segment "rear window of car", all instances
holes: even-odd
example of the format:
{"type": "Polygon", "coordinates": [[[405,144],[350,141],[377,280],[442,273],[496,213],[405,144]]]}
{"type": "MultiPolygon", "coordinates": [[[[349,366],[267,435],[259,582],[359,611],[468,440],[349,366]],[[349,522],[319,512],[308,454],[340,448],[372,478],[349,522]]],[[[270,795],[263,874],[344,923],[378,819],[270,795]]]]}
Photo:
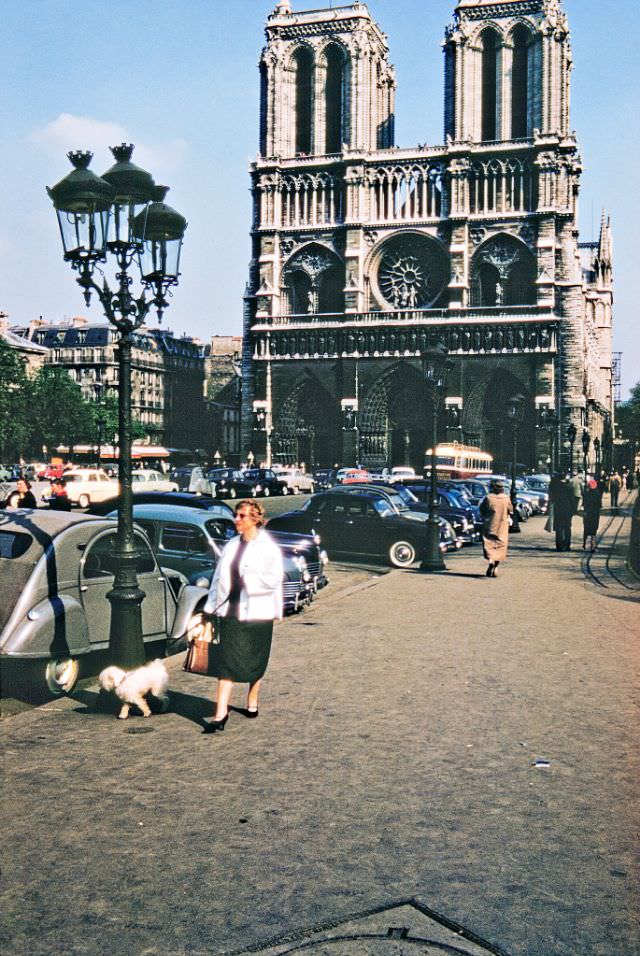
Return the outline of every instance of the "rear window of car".
{"type": "Polygon", "coordinates": [[[182,524],[164,525],[161,532],[159,545],[161,550],[203,554],[209,554],[209,547],[207,539],[203,531],[197,528],[182,524]]]}
{"type": "Polygon", "coordinates": [[[218,518],[212,519],[206,522],[206,527],[208,532],[214,540],[223,541],[229,540],[236,535],[235,524],[231,519],[218,518]]]}
{"type": "Polygon", "coordinates": [[[28,550],[31,545],[33,539],[29,534],[7,531],[0,531],[0,558],[11,559],[17,559],[24,555],[28,550]]]}

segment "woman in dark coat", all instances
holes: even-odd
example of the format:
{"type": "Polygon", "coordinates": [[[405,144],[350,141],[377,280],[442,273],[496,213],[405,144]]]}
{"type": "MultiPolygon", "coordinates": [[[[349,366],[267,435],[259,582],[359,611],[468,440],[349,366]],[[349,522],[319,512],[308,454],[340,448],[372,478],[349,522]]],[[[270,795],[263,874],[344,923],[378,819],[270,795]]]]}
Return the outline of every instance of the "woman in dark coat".
{"type": "Polygon", "coordinates": [[[11,494],[9,498],[10,507],[15,508],[37,508],[37,503],[35,497],[32,492],[30,482],[23,478],[18,478],[16,485],[16,491],[11,494]]]}
{"type": "Polygon", "coordinates": [[[557,475],[553,477],[549,487],[550,503],[553,507],[553,526],[555,533],[556,551],[569,551],[571,547],[571,525],[576,506],[576,501],[571,484],[566,476],[557,475]]]}
{"type": "Polygon", "coordinates": [[[594,479],[588,479],[583,495],[583,549],[587,548],[587,541],[589,541],[589,547],[591,551],[595,550],[596,544],[596,537],[598,530],[600,516],[602,495],[597,483],[594,479]]]}
{"type": "Polygon", "coordinates": [[[480,504],[480,512],[483,518],[483,551],[485,559],[489,562],[486,572],[486,577],[497,577],[496,570],[502,560],[506,559],[508,543],[509,517],[513,512],[513,508],[510,498],[505,494],[502,482],[495,480],[490,482],[490,492],[480,504]]]}

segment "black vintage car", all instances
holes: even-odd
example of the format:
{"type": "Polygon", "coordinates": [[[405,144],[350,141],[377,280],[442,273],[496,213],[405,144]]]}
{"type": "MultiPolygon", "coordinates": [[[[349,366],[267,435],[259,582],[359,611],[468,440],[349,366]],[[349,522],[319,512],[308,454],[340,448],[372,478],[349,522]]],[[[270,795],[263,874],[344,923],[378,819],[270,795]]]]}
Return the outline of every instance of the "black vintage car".
{"type": "Polygon", "coordinates": [[[243,480],[242,476],[243,474],[240,470],[227,467],[220,467],[209,470],[206,477],[210,481],[212,497],[225,498],[236,498],[240,496],[238,490],[238,484],[243,480]]]}
{"type": "Polygon", "coordinates": [[[290,492],[287,482],[278,478],[275,472],[268,468],[254,468],[243,470],[235,483],[235,489],[239,497],[256,497],[260,496],[267,497],[271,495],[286,495],[290,492]]]}
{"type": "MultiPolygon", "coordinates": [[[[396,567],[408,567],[421,558],[426,546],[427,532],[427,516],[410,511],[399,496],[370,488],[338,488],[312,496],[300,509],[270,519],[267,526],[270,531],[294,531],[309,534],[317,533],[330,556],[337,553],[383,558],[396,567]]],[[[455,539],[452,528],[448,527],[445,536],[455,539]]],[[[447,542],[441,540],[441,550],[447,550],[447,542]]]]}

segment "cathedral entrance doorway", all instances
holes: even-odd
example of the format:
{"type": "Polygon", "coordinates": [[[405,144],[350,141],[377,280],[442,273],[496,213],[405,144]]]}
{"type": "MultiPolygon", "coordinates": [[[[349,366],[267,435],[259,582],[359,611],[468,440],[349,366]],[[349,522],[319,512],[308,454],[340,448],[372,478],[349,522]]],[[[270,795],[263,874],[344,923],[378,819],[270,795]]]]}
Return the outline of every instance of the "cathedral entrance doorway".
{"type": "Polygon", "coordinates": [[[423,469],[424,455],[429,442],[428,425],[431,413],[430,401],[419,370],[409,365],[398,365],[383,375],[372,387],[365,399],[362,411],[360,438],[360,458],[363,466],[375,470],[396,465],[413,466],[420,475],[423,469]]]}
{"type": "Polygon", "coordinates": [[[341,421],[338,406],[327,390],[314,379],[308,378],[293,389],[281,405],[275,423],[273,442],[274,461],[285,464],[297,463],[311,469],[320,465],[331,465],[341,459],[341,421]]]}

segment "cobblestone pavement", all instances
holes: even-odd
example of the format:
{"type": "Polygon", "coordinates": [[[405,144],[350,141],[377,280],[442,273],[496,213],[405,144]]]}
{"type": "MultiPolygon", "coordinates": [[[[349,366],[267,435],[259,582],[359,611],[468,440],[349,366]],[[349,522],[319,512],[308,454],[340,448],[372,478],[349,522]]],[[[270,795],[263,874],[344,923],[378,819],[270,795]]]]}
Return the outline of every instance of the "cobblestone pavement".
{"type": "Polygon", "coordinates": [[[165,715],[116,721],[91,690],[4,721],[0,729],[5,749],[3,936],[3,956],[196,956],[253,951],[362,956],[490,952],[522,956],[630,956],[638,955],[637,780],[638,597],[630,582],[615,580],[623,563],[617,522],[602,522],[606,532],[593,559],[579,551],[557,554],[540,518],[524,524],[497,579],[487,579],[477,547],[452,556],[444,576],[401,571],[363,580],[279,625],[258,721],[248,721],[236,710],[221,735],[201,736],[200,721],[211,713],[215,681],[183,673],[179,657],[170,660],[172,709],[165,715]]]}

